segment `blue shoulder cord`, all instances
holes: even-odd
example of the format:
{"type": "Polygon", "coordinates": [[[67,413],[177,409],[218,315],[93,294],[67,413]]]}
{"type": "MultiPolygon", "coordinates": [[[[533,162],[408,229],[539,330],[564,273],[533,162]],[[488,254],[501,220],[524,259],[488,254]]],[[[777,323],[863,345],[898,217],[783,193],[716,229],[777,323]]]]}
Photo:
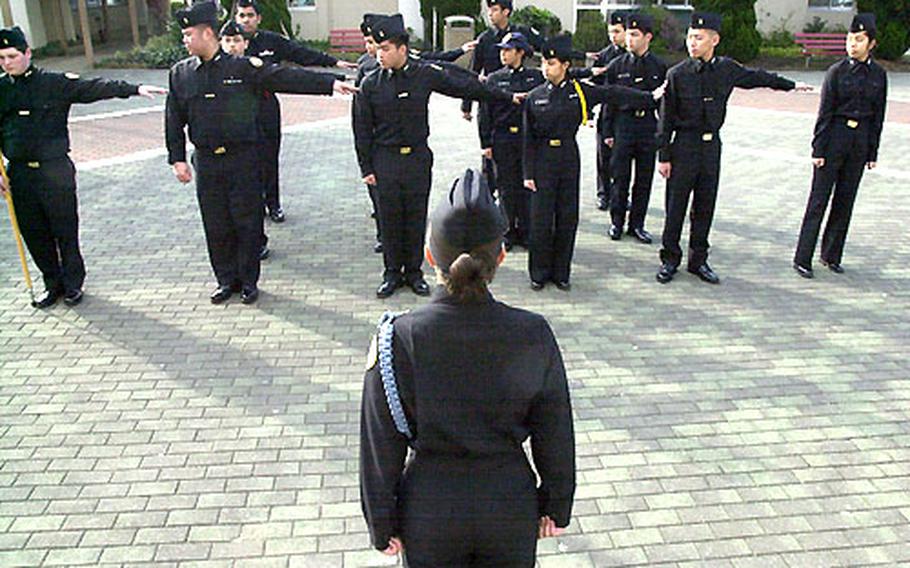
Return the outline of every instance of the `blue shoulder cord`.
{"type": "Polygon", "coordinates": [[[410,443],[413,439],[413,435],[409,427],[400,398],[395,378],[393,354],[393,339],[394,331],[393,324],[394,320],[399,314],[391,312],[385,312],[381,318],[378,327],[378,355],[381,378],[389,409],[397,431],[404,435],[410,443]]]}

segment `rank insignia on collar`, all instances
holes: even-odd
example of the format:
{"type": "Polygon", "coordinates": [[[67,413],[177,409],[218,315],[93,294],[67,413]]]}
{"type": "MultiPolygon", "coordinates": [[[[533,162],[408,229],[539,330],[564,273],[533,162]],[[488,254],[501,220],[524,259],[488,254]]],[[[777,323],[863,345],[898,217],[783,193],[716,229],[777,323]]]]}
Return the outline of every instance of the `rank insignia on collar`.
{"type": "Polygon", "coordinates": [[[365,370],[368,371],[375,367],[378,361],[378,340],[375,334],[372,339],[368,350],[365,370]]]}
{"type": "Polygon", "coordinates": [[[64,74],[67,79],[74,80],[79,79],[79,74],[70,72],[68,72],[64,74]]]}
{"type": "Polygon", "coordinates": [[[249,59],[250,64],[255,67],[258,68],[262,67],[264,63],[263,60],[258,57],[254,56],[250,56],[249,59]]]}

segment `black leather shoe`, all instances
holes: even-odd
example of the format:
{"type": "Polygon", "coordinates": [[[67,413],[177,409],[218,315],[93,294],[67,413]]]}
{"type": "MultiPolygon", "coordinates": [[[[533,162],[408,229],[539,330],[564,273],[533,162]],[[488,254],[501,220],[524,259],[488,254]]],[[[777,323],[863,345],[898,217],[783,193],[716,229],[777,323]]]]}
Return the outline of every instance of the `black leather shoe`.
{"type": "Polygon", "coordinates": [[[420,296],[429,296],[431,292],[430,288],[428,284],[423,277],[411,281],[408,285],[412,289],[414,293],[420,296]]]}
{"type": "Polygon", "coordinates": [[[822,262],[824,266],[825,266],[832,272],[839,274],[843,274],[844,270],[842,266],[838,263],[831,263],[823,260],[822,262]]]}
{"type": "Polygon", "coordinates": [[[379,254],[383,252],[383,246],[381,242],[380,241],[376,241],[373,247],[373,252],[377,254],[379,254]]]}
{"type": "Polygon", "coordinates": [[[504,238],[503,243],[503,247],[508,253],[512,250],[514,246],[512,241],[504,238]]]}
{"type": "Polygon", "coordinates": [[[64,295],[63,302],[68,306],[75,306],[81,303],[84,295],[82,289],[74,289],[66,291],[64,295]]]}
{"type": "Polygon", "coordinates": [[[252,304],[256,302],[259,296],[259,292],[258,288],[253,287],[249,287],[243,289],[241,296],[241,302],[247,305],[252,304]]]}
{"type": "Polygon", "coordinates": [[[668,283],[672,281],[677,271],[676,267],[668,263],[664,263],[656,275],[657,282],[664,284],[668,283]]]}
{"type": "Polygon", "coordinates": [[[61,294],[57,291],[46,290],[43,294],[37,298],[32,302],[32,306],[39,309],[46,309],[56,304],[59,299],[61,294]]]}
{"type": "Polygon", "coordinates": [[[271,252],[269,248],[265,245],[263,245],[260,250],[259,253],[259,257],[260,261],[263,261],[269,258],[271,252]]]}
{"type": "Polygon", "coordinates": [[[611,225],[608,233],[611,240],[616,241],[621,240],[622,236],[622,229],[615,225],[611,225]]]}
{"type": "Polygon", "coordinates": [[[720,279],[719,277],[706,262],[697,267],[688,267],[687,271],[699,277],[703,281],[712,284],[720,284],[720,279]]]}
{"type": "Polygon", "coordinates": [[[281,223],[285,222],[286,218],[285,213],[281,207],[278,207],[269,211],[269,217],[273,222],[277,223],[281,223]]]}
{"type": "Polygon", "coordinates": [[[810,279],[814,278],[814,273],[812,268],[801,265],[795,262],[793,265],[794,270],[802,277],[805,278],[810,279]]]}
{"type": "Polygon", "coordinates": [[[609,204],[607,199],[603,197],[599,197],[597,200],[597,209],[601,211],[607,211],[609,208],[609,204]]]}
{"type": "Polygon", "coordinates": [[[392,296],[395,292],[402,284],[401,280],[395,279],[397,280],[385,280],[379,287],[376,292],[376,297],[383,299],[392,296]]]}
{"type": "Polygon", "coordinates": [[[653,241],[652,235],[647,231],[642,228],[637,228],[633,229],[629,228],[628,234],[632,236],[637,240],[642,243],[647,244],[651,244],[653,241]]]}
{"type": "Polygon", "coordinates": [[[555,282],[556,287],[560,290],[563,291],[567,291],[571,290],[571,283],[567,280],[565,281],[559,281],[555,282]]]}
{"type": "Polygon", "coordinates": [[[544,289],[546,283],[538,281],[532,280],[530,282],[530,288],[535,291],[540,291],[544,289]]]}
{"type": "Polygon", "coordinates": [[[231,286],[219,286],[210,296],[210,300],[212,304],[220,304],[226,301],[232,297],[233,291],[231,286]]]}

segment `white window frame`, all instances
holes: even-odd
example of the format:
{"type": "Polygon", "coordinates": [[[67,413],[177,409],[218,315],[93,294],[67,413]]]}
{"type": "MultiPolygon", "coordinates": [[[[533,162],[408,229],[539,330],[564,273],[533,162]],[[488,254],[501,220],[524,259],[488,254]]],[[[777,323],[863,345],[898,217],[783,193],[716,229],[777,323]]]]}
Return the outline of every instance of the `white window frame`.
{"type": "Polygon", "coordinates": [[[319,0],[312,0],[314,5],[308,6],[300,6],[292,5],[290,0],[288,0],[288,4],[289,10],[293,11],[308,12],[313,12],[317,10],[317,4],[319,0]]]}
{"type": "Polygon", "coordinates": [[[827,12],[853,12],[856,8],[856,0],[851,0],[850,6],[833,6],[831,5],[834,0],[827,0],[828,6],[813,6],[807,1],[807,7],[808,11],[827,12]]]}

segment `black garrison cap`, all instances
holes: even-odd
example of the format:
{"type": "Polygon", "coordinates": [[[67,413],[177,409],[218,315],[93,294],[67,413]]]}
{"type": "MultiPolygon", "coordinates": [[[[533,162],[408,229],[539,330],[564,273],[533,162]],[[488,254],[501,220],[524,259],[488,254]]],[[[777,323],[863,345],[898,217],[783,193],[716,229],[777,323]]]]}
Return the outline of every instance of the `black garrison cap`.
{"type": "Polygon", "coordinates": [[[218,10],[217,6],[211,1],[206,0],[194,4],[189,8],[178,10],[175,15],[177,21],[182,28],[187,28],[202,24],[209,25],[213,30],[217,30],[218,10]]]}
{"type": "Polygon", "coordinates": [[[694,29],[707,29],[719,32],[721,31],[722,17],[716,13],[706,12],[694,12],[691,17],[689,28],[694,29]]]}
{"type": "Polygon", "coordinates": [[[866,32],[870,39],[874,39],[877,31],[876,20],[875,14],[871,13],[858,13],[853,19],[849,30],[851,33],[866,32]]]}
{"type": "Polygon", "coordinates": [[[24,32],[17,26],[13,26],[11,27],[0,30],[0,48],[14,48],[24,52],[29,47],[24,32]]]}

